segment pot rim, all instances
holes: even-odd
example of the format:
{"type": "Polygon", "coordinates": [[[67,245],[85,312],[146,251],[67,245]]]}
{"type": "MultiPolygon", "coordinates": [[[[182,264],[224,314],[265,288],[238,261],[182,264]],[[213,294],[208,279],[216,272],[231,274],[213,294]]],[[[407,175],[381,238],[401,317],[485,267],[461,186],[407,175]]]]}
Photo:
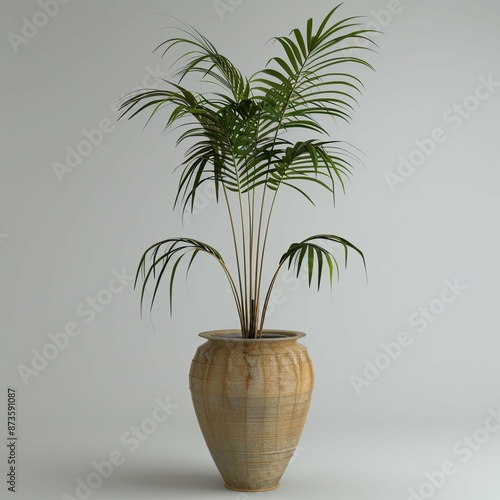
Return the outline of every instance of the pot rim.
{"type": "Polygon", "coordinates": [[[275,342],[294,341],[307,336],[304,332],[299,331],[275,329],[264,329],[262,334],[270,334],[276,336],[256,339],[237,337],[232,335],[238,334],[241,335],[241,329],[223,329],[221,330],[215,330],[205,331],[198,334],[199,336],[212,341],[235,342],[248,342],[252,343],[257,342],[275,342]]]}

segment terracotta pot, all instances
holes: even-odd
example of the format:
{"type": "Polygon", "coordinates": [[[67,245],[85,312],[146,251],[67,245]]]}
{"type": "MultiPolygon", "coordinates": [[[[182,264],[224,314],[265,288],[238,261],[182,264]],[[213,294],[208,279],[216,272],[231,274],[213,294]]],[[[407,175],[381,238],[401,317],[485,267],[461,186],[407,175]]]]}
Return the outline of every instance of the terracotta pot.
{"type": "Polygon", "coordinates": [[[197,418],[207,445],[227,488],[242,491],[264,491],[276,488],[298,443],[306,418],[312,393],[314,377],[312,364],[305,346],[296,341],[306,335],[300,332],[272,330],[265,330],[262,339],[242,339],[238,330],[223,330],[200,333],[208,341],[199,347],[192,362],[189,378],[192,397],[197,418]]]}

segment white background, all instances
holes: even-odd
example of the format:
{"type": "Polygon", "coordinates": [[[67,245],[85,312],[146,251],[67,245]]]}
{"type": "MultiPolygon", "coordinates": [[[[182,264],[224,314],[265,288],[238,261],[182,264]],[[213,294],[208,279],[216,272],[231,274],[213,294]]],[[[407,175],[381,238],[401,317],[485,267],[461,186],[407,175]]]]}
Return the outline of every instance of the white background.
{"type": "MultiPolygon", "coordinates": [[[[136,87],[159,85],[152,73],[167,77],[169,62],[151,51],[168,36],[169,14],[197,27],[248,76],[261,67],[278,49],[266,41],[304,23],[309,16],[319,19],[335,4],[323,1],[247,0],[218,12],[211,0],[125,1],[72,0],[20,43],[25,19],[43,23],[42,6],[35,1],[2,2],[0,22],[1,90],[0,266],[2,395],[12,386],[18,392],[18,499],[49,500],[75,493],[77,477],[83,479],[115,449],[126,459],[90,496],[94,499],[225,498],[242,500],[251,496],[225,490],[199,433],[186,380],[200,331],[238,325],[223,275],[207,260],[194,264],[187,287],[180,278],[174,299],[174,316],[170,319],[166,291],[151,315],[139,316],[139,294],[130,283],[93,317],[84,303],[107,287],[114,272],[132,274],[145,247],[167,236],[187,235],[209,242],[225,253],[231,250],[225,213],[208,197],[198,200],[199,212],[183,223],[172,207],[178,177],[172,172],[183,158],[183,149],[174,149],[175,134],[163,135],[160,120],[141,131],[145,120],[118,121],[113,102],[136,87]],[[120,436],[152,415],[157,397],[179,406],[133,453],[120,436]],[[31,367],[32,360],[68,322],[75,322],[81,332],[36,375],[20,377],[19,366],[31,367]],[[110,133],[72,171],[56,177],[53,162],[66,163],[67,147],[74,148],[104,120],[110,133]]],[[[265,495],[271,498],[305,498],[352,500],[404,500],[449,459],[457,470],[436,492],[423,488],[421,498],[499,500],[500,435],[481,432],[490,412],[499,408],[498,261],[500,66],[500,4],[494,0],[390,1],[351,0],[342,7],[340,16],[365,15],[386,33],[377,37],[380,53],[371,57],[377,73],[361,72],[367,88],[351,126],[331,124],[332,137],[352,142],[363,151],[366,169],[359,168],[334,210],[327,196],[319,196],[317,210],[290,192],[281,193],[270,243],[270,258],[276,261],[289,245],[319,231],[340,234],[361,247],[367,256],[369,283],[365,280],[361,263],[354,255],[333,292],[308,290],[305,283],[277,283],[284,303],[275,305],[266,326],[304,331],[316,374],[315,394],[297,456],[284,475],[281,488],[265,495]],[[403,331],[411,341],[387,367],[356,391],[353,376],[364,377],[367,363],[384,360],[382,343],[394,342],[403,331]],[[386,172],[397,173],[403,157],[420,163],[391,190],[386,172]],[[456,443],[473,434],[484,442],[470,456],[457,453],[456,443]],[[427,142],[438,128],[443,138],[425,158],[415,141],[427,142]],[[445,304],[440,298],[447,279],[463,288],[445,304]],[[422,320],[423,309],[431,306],[432,318],[422,320]],[[496,82],[487,91],[480,79],[496,82]]],[[[7,451],[0,456],[2,475],[0,498],[10,498],[5,479],[7,451]]],[[[6,396],[1,397],[2,450],[6,439],[6,396]]]]}

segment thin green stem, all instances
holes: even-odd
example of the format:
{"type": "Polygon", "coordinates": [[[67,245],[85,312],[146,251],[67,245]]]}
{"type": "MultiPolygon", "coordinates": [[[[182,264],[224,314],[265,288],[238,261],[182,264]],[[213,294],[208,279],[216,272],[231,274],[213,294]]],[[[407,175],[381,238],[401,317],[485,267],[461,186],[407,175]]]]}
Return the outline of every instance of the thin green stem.
{"type": "Polygon", "coordinates": [[[253,304],[254,297],[253,294],[254,293],[253,286],[253,238],[253,220],[251,206],[250,196],[248,193],[247,197],[248,205],[249,231],[249,293],[251,304],[251,306],[249,336],[252,337],[254,336],[254,330],[253,319],[255,315],[253,304]]]}
{"type": "Polygon", "coordinates": [[[234,221],[230,204],[227,193],[226,187],[223,184],[223,191],[229,216],[231,227],[236,260],[237,269],[239,286],[240,292],[239,308],[238,313],[240,318],[240,322],[242,326],[242,336],[243,334],[243,326],[245,323],[245,317],[244,304],[242,304],[243,298],[244,297],[242,285],[241,270],[239,254],[235,228],[234,221]]]}
{"type": "Polygon", "coordinates": [[[261,315],[259,329],[257,333],[257,338],[261,338],[262,336],[264,323],[268,305],[270,300],[271,293],[278,275],[283,263],[281,263],[274,274],[268,289],[264,302],[261,315]]]}
{"type": "MultiPolygon", "coordinates": [[[[268,235],[270,225],[271,217],[274,207],[279,185],[278,186],[273,197],[271,205],[269,210],[263,242],[262,251],[262,263],[264,259],[268,235]]],[[[258,289],[260,290],[262,278],[262,273],[263,267],[262,265],[259,271],[258,284],[258,289]]],[[[265,315],[267,308],[267,304],[262,312],[263,317],[262,318],[262,323],[263,323],[265,315]]],[[[260,332],[262,329],[260,327],[260,332]]]]}
{"type": "Polygon", "coordinates": [[[238,296],[238,292],[236,286],[232,277],[227,267],[224,263],[219,261],[229,281],[238,312],[241,327],[243,328],[244,325],[243,320],[241,303],[238,296]]]}
{"type": "Polygon", "coordinates": [[[243,337],[248,337],[249,333],[249,316],[250,306],[248,292],[247,269],[247,259],[246,238],[245,223],[242,198],[241,187],[237,163],[233,148],[231,148],[234,169],[236,174],[238,190],[239,211],[240,213],[242,237],[243,257],[243,265],[244,295],[243,299],[245,304],[244,311],[244,316],[246,328],[244,332],[242,332],[243,337]]]}

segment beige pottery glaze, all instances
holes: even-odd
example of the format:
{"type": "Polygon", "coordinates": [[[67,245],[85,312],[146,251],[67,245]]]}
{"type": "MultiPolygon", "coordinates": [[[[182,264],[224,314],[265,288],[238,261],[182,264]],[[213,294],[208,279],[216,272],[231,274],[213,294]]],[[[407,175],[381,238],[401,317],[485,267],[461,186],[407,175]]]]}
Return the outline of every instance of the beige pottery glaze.
{"type": "Polygon", "coordinates": [[[274,330],[265,330],[262,339],[242,339],[238,330],[221,330],[199,333],[207,342],[199,346],[192,362],[189,376],[191,393],[197,418],[208,448],[223,479],[227,488],[242,491],[264,491],[276,488],[297,446],[306,418],[310,402],[314,379],[313,367],[305,346],[297,341],[306,335],[301,332],[274,330]]]}

